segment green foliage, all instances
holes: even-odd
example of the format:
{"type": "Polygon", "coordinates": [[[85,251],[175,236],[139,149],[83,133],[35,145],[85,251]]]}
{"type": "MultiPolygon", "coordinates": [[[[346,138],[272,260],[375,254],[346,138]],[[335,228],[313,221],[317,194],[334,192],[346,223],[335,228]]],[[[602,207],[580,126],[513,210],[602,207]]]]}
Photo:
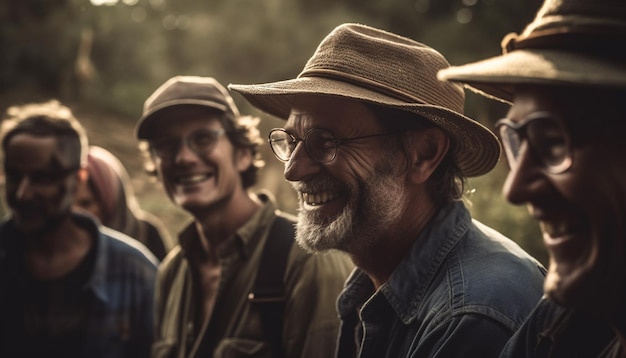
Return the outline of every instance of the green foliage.
{"type": "Polygon", "coordinates": [[[467,189],[470,193],[467,198],[469,202],[468,206],[473,217],[487,224],[517,242],[527,251],[547,266],[548,260],[547,254],[541,239],[541,232],[535,219],[531,218],[528,214],[526,207],[520,206],[514,206],[507,202],[501,192],[504,181],[508,171],[506,164],[501,161],[495,169],[487,175],[469,180],[467,189]]]}
{"type": "MultiPolygon", "coordinates": [[[[319,0],[315,1],[301,0],[137,0],[111,1],[113,5],[93,6],[86,0],[0,0],[0,105],[46,97],[56,97],[81,108],[82,119],[98,111],[106,113],[106,119],[95,117],[92,133],[95,141],[105,146],[110,143],[131,156],[122,159],[138,179],[135,183],[140,198],[147,209],[168,220],[182,217],[165,200],[162,192],[151,190],[138,168],[136,146],[132,133],[135,121],[140,116],[143,102],[153,90],[171,76],[179,74],[213,76],[223,83],[254,83],[281,80],[296,76],[321,40],[332,29],[343,22],[358,22],[378,27],[410,37],[436,48],[455,65],[499,54],[501,38],[508,32],[520,32],[539,6],[541,0],[319,0]],[[102,121],[119,121],[120,129],[102,130],[102,121]]],[[[470,182],[477,192],[471,197],[473,214],[480,220],[512,237],[545,262],[538,230],[523,208],[514,208],[506,203],[500,192],[506,169],[502,168],[470,182]]],[[[265,145],[263,149],[267,164],[259,185],[274,191],[281,206],[292,212],[296,210],[295,194],[282,177],[282,164],[275,161],[265,145]]],[[[465,112],[488,126],[505,113],[507,106],[469,93],[465,112]]],[[[261,129],[265,134],[273,127],[281,125],[280,121],[259,113],[235,94],[235,98],[244,113],[252,113],[263,117],[261,129]]]]}

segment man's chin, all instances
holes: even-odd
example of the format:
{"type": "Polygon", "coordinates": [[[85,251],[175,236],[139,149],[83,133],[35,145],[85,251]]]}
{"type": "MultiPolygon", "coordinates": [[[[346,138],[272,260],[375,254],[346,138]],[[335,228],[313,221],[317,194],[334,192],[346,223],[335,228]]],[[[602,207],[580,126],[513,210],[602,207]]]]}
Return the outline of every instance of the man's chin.
{"type": "Polygon", "coordinates": [[[296,227],[296,242],[304,249],[309,252],[314,253],[324,252],[334,249],[341,249],[341,240],[345,240],[349,235],[341,221],[347,219],[342,217],[329,221],[325,218],[315,217],[309,214],[300,213],[296,227]]]}
{"type": "Polygon", "coordinates": [[[18,232],[22,235],[26,237],[38,237],[43,236],[47,233],[51,231],[54,227],[49,223],[44,223],[20,222],[16,222],[15,226],[18,232]]]}
{"type": "Polygon", "coordinates": [[[336,240],[330,239],[325,235],[320,232],[322,230],[314,230],[297,228],[296,233],[296,241],[300,247],[310,253],[318,253],[327,251],[333,249],[337,248],[336,240]]]}
{"type": "Polygon", "coordinates": [[[564,274],[560,274],[554,269],[550,268],[546,276],[544,284],[544,291],[553,301],[564,307],[573,308],[583,311],[593,316],[602,316],[607,317],[614,313],[620,302],[618,290],[613,288],[605,279],[593,274],[593,271],[580,269],[564,274]]]}

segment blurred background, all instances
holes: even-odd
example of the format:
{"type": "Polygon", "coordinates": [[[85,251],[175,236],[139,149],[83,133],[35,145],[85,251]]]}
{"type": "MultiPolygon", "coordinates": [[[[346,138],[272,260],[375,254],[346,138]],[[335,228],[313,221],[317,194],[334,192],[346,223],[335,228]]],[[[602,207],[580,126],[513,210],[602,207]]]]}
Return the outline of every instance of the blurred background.
{"type": "MultiPolygon", "coordinates": [[[[296,77],[321,40],[336,26],[345,22],[359,22],[409,37],[437,48],[454,66],[500,54],[500,41],[508,32],[520,32],[541,5],[539,0],[190,0],[0,0],[0,109],[3,114],[9,105],[56,98],[68,105],[87,129],[91,143],[105,147],[118,156],[129,172],[141,206],[163,220],[173,238],[191,218],[171,204],[157,181],[144,172],[142,158],[134,137],[134,126],[141,113],[143,102],[164,81],[177,74],[212,76],[225,85],[232,83],[248,84],[277,81],[296,77]]],[[[529,217],[525,207],[513,207],[504,200],[501,190],[507,171],[505,159],[501,158],[497,168],[483,177],[470,179],[467,196],[474,217],[506,234],[547,265],[547,258],[536,222],[529,217]]],[[[273,191],[283,211],[296,213],[296,196],[282,176],[282,163],[276,161],[265,143],[262,152],[266,163],[258,186],[273,191]]],[[[466,114],[489,127],[506,113],[507,106],[467,91],[466,114]]],[[[232,95],[243,113],[262,117],[261,131],[264,137],[271,128],[281,126],[281,121],[253,109],[237,94],[232,95]]],[[[3,202],[0,214],[7,213],[3,202]]]]}

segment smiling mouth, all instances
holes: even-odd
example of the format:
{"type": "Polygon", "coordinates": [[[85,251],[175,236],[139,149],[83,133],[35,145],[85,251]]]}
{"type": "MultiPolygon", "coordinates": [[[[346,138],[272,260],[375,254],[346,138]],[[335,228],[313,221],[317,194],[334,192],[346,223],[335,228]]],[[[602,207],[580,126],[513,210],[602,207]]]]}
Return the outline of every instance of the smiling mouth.
{"type": "Polygon", "coordinates": [[[573,246],[584,245],[585,240],[580,239],[589,236],[588,231],[582,223],[583,222],[575,222],[563,220],[555,220],[553,221],[540,221],[540,225],[541,229],[544,234],[543,237],[544,243],[549,250],[556,250],[558,246],[560,249],[565,248],[566,242],[568,248],[573,246]]]}
{"type": "Polygon", "coordinates": [[[340,195],[337,193],[322,192],[318,193],[311,193],[301,192],[302,200],[308,205],[314,206],[321,205],[336,199],[340,195]]]}
{"type": "Polygon", "coordinates": [[[570,226],[565,222],[551,222],[541,221],[540,224],[542,231],[551,237],[559,237],[564,236],[571,232],[570,226]]]}
{"type": "Polygon", "coordinates": [[[199,183],[209,179],[209,178],[213,177],[213,174],[196,174],[198,175],[182,176],[176,178],[176,183],[182,185],[191,185],[199,183]]]}

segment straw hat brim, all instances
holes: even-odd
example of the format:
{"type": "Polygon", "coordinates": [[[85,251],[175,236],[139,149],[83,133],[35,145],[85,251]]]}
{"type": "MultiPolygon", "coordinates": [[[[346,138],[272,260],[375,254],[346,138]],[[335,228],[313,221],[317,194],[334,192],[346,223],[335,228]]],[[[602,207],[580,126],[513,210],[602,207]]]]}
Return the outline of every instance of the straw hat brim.
{"type": "Polygon", "coordinates": [[[454,66],[438,71],[438,79],[464,83],[469,89],[495,99],[512,102],[514,93],[514,86],[523,84],[544,85],[564,85],[626,88],[626,68],[622,61],[615,61],[583,54],[559,50],[537,49],[519,49],[506,54],[461,66],[454,66]]]}
{"type": "Polygon", "coordinates": [[[417,114],[439,126],[447,132],[455,143],[455,154],[459,167],[465,176],[470,177],[482,175],[490,171],[498,161],[500,156],[500,145],[496,136],[480,123],[461,114],[444,107],[417,103],[411,103],[383,94],[379,92],[345,82],[321,77],[301,77],[295,79],[263,84],[248,85],[230,84],[228,88],[241,94],[254,106],[265,112],[282,119],[287,119],[290,113],[294,97],[302,95],[320,95],[333,96],[362,101],[410,112],[417,114]]]}

